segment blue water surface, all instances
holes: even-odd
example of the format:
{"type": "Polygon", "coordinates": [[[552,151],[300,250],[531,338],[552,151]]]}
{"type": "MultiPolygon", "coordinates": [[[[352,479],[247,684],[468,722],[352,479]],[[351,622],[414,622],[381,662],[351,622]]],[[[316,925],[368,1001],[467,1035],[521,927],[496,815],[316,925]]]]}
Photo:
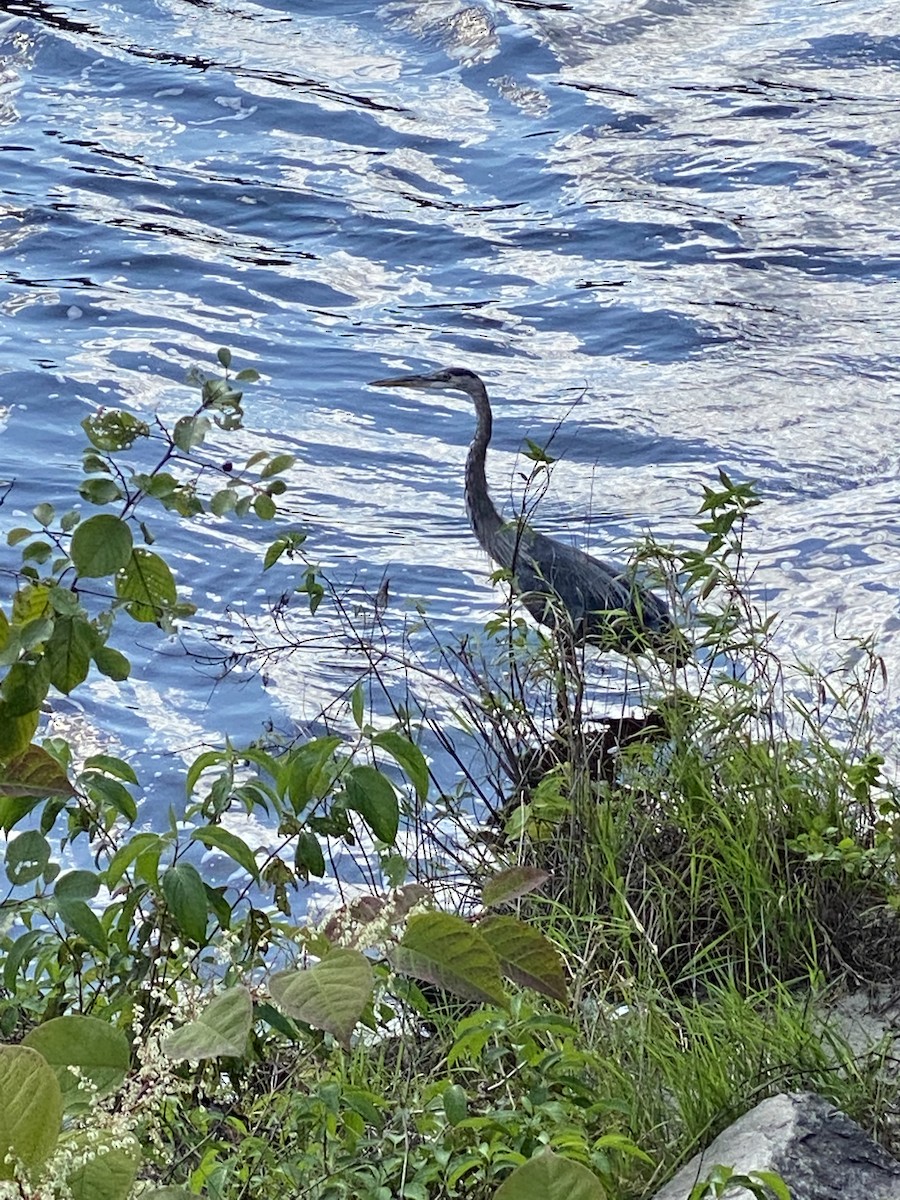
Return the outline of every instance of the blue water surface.
{"type": "MultiPolygon", "coordinates": [[[[408,3],[146,0],[80,3],[6,2],[0,30],[0,335],[2,346],[0,480],[15,481],[0,511],[4,532],[45,498],[67,508],[80,476],[81,418],[105,405],[169,419],[194,402],[184,374],[193,363],[212,370],[219,345],[264,376],[248,395],[245,432],[213,442],[213,458],[240,460],[259,450],[295,453],[284,524],[307,529],[309,552],[341,593],[363,598],[391,576],[386,620],[398,638],[417,600],[448,640],[478,628],[497,600],[462,509],[462,466],[473,423],[467,399],[370,391],[367,381],[396,371],[463,363],[486,376],[497,410],[490,474],[497,501],[511,507],[519,493],[522,437],[553,441],[561,460],[539,514],[544,530],[621,559],[646,530],[681,545],[692,538],[702,488],[722,465],[738,479],[757,479],[765,501],[747,535],[760,591],[781,615],[780,638],[790,657],[833,653],[834,634],[877,632],[890,675],[897,665],[900,451],[896,437],[900,322],[900,46],[888,0],[763,0],[746,8],[715,0],[555,4],[442,0],[408,3]]],[[[287,613],[298,646],[292,655],[238,665],[222,682],[198,656],[207,638],[271,637],[268,609],[299,579],[296,566],[261,572],[261,554],[275,530],[210,516],[190,530],[161,513],[152,524],[199,613],[174,640],[147,626],[128,632],[135,673],[124,687],[102,681],[55,704],[50,726],[82,748],[139,751],[147,773],[149,818],[181,798],[184,760],[226,735],[247,741],[267,723],[298,729],[347,686],[349,664],[328,605],[313,618],[296,598],[287,613]]],[[[886,730],[896,725],[896,695],[890,684],[880,700],[886,730]]]]}

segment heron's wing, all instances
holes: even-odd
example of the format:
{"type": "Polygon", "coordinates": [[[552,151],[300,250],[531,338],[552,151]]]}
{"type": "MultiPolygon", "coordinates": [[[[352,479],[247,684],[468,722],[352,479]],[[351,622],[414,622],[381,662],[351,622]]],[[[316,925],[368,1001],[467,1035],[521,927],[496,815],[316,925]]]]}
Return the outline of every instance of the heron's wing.
{"type": "Polygon", "coordinates": [[[624,567],[602,561],[577,549],[530,529],[507,525],[497,535],[503,557],[493,555],[512,573],[517,591],[533,616],[544,624],[558,625],[559,608],[564,610],[579,636],[604,642],[612,632],[611,641],[627,646],[638,643],[642,634],[668,634],[673,625],[666,603],[638,583],[633,573],[624,567]]]}

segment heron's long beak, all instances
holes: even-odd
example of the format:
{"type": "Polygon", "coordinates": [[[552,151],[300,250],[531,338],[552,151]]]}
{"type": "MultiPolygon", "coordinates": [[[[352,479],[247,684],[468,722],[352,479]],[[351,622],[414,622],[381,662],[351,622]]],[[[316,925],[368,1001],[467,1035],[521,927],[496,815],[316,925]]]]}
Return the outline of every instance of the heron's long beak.
{"type": "Polygon", "coordinates": [[[422,376],[418,375],[403,376],[371,381],[369,386],[386,387],[416,387],[423,388],[427,387],[433,382],[422,376]]]}

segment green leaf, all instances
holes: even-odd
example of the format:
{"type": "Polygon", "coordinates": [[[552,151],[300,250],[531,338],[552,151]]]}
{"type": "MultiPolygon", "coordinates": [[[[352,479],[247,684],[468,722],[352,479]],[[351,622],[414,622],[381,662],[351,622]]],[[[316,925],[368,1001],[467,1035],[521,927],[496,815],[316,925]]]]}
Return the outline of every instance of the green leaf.
{"type": "Polygon", "coordinates": [[[235,375],[235,381],[240,382],[257,382],[260,378],[259,372],[253,368],[244,368],[235,375]]]}
{"type": "Polygon", "coordinates": [[[260,473],[260,478],[264,479],[269,478],[282,472],[293,466],[296,460],[294,455],[287,453],[283,453],[274,456],[262,469],[260,473]]]}
{"type": "Polygon", "coordinates": [[[101,881],[99,876],[94,872],[82,869],[76,869],[64,873],[57,878],[54,888],[54,894],[56,898],[65,900],[74,899],[89,900],[94,898],[99,890],[101,881]]]}
{"type": "Polygon", "coordinates": [[[517,865],[494,874],[484,885],[482,891],[482,900],[485,906],[498,906],[509,903],[541,887],[550,877],[548,872],[528,865],[517,865]]]}
{"type": "Polygon", "coordinates": [[[13,547],[23,541],[35,535],[35,531],[26,527],[14,527],[7,535],[6,541],[9,546],[13,547]]]}
{"type": "Polygon", "coordinates": [[[19,1045],[1,1045],[0,1050],[0,1180],[14,1180],[14,1163],[6,1159],[18,1159],[30,1173],[35,1172],[50,1156],[58,1142],[62,1116],[62,1100],[56,1075],[40,1053],[30,1047],[19,1045]]]}
{"type": "Polygon", "coordinates": [[[102,925],[95,912],[81,899],[57,899],[57,910],[66,928],[84,939],[90,945],[103,953],[107,952],[108,947],[106,935],[102,925]]]}
{"type": "Polygon", "coordinates": [[[322,848],[316,835],[310,831],[305,830],[298,833],[295,854],[295,866],[298,872],[306,878],[311,875],[317,878],[323,878],[326,872],[326,866],[322,848]]]}
{"type": "Polygon", "coordinates": [[[186,416],[181,418],[176,422],[173,433],[173,439],[177,447],[186,453],[190,453],[193,449],[202,444],[211,427],[211,422],[208,417],[200,414],[194,416],[186,416]]]}
{"type": "Polygon", "coordinates": [[[96,648],[93,655],[94,662],[101,674],[108,678],[118,682],[126,680],[130,676],[131,665],[129,659],[119,651],[106,645],[102,645],[96,648]]]}
{"type": "Polygon", "coordinates": [[[50,846],[46,839],[36,830],[25,830],[11,838],[7,844],[5,856],[5,870],[10,882],[16,887],[32,881],[42,875],[50,860],[50,846]]]}
{"type": "Polygon", "coordinates": [[[169,868],[162,877],[162,890],[175,920],[185,937],[196,943],[205,944],[208,915],[208,903],[202,880],[198,872],[191,864],[179,863],[169,868]]]}
{"type": "Polygon", "coordinates": [[[56,760],[41,747],[31,745],[24,754],[13,760],[0,770],[0,796],[6,795],[21,797],[25,796],[42,798],[54,796],[72,796],[74,791],[66,773],[56,760]]]}
{"type": "Polygon", "coordinates": [[[40,584],[30,584],[21,588],[14,594],[12,616],[14,625],[25,626],[31,621],[52,615],[49,599],[50,595],[50,587],[40,584]]]}
{"type": "Polygon", "coordinates": [[[343,948],[333,950],[317,964],[305,970],[280,972],[270,979],[270,992],[277,1005],[290,1017],[331,1033],[341,1043],[348,1047],[351,1035],[370,1000],[374,985],[374,975],[369,960],[358,951],[343,948]]]}
{"type": "Polygon", "coordinates": [[[313,799],[318,799],[330,785],[334,775],[334,752],[342,743],[342,739],[334,734],[313,740],[296,748],[283,758],[279,777],[286,779],[288,793],[295,812],[299,812],[313,799]]]}
{"type": "Polygon", "coordinates": [[[210,511],[217,516],[222,516],[234,509],[237,497],[235,490],[231,487],[227,487],[215,493],[211,498],[209,502],[210,511]]]}
{"type": "Polygon", "coordinates": [[[132,552],[132,534],[127,522],[111,514],[98,514],[80,523],[72,535],[70,550],[71,556],[79,575],[84,578],[97,578],[113,575],[127,563],[132,552]]]}
{"type": "Polygon", "coordinates": [[[17,758],[27,753],[39,722],[40,714],[38,710],[16,716],[10,713],[4,700],[0,698],[0,763],[17,758]]]}
{"type": "Polygon", "coordinates": [[[126,411],[118,410],[106,410],[87,417],[81,422],[82,428],[95,448],[105,451],[117,451],[129,448],[137,438],[149,436],[149,428],[147,424],[126,411]]]}
{"type": "Polygon", "coordinates": [[[516,1168],[494,1193],[493,1200],[607,1200],[608,1193],[597,1176],[586,1167],[579,1163],[556,1154],[550,1150],[545,1150],[516,1168]]]}
{"type": "Polygon", "coordinates": [[[122,499],[124,494],[118,484],[110,478],[104,476],[86,478],[79,486],[78,490],[81,497],[89,503],[99,506],[105,505],[122,499]]]}
{"type": "Polygon", "coordinates": [[[502,983],[498,959],[488,942],[465,920],[449,913],[431,912],[411,916],[402,940],[387,955],[396,970],[431,983],[464,998],[507,1006],[507,996],[502,983]]]}
{"type": "Polygon", "coordinates": [[[467,1117],[468,1113],[467,1095],[464,1088],[457,1084],[453,1084],[444,1089],[442,1098],[445,1114],[450,1125],[454,1127],[467,1117]]]}
{"type": "Polygon", "coordinates": [[[362,681],[359,681],[354,688],[351,697],[351,711],[354,722],[358,729],[362,730],[364,718],[364,695],[362,681]]]}
{"type": "Polygon", "coordinates": [[[567,987],[563,963],[554,946],[537,930],[512,916],[492,916],[478,924],[478,930],[493,950],[501,964],[504,974],[522,986],[528,987],[561,1002],[567,1000],[567,987]]]}
{"type": "Polygon", "coordinates": [[[71,1014],[49,1020],[31,1030],[21,1043],[40,1052],[56,1074],[64,1104],[87,1098],[69,1067],[77,1067],[81,1075],[93,1082],[100,1097],[114,1091],[124,1079],[130,1064],[130,1044],[124,1032],[107,1021],[78,1014],[71,1014]]]}
{"type": "Polygon", "coordinates": [[[345,777],[345,792],[347,806],[360,814],[376,838],[389,845],[396,841],[399,824],[399,805],[395,790],[385,775],[369,765],[360,765],[352,768],[345,777]]]}
{"type": "Polygon", "coordinates": [[[77,593],[70,588],[55,584],[49,588],[48,598],[54,612],[63,616],[84,615],[84,611],[80,598],[77,593]]]}
{"type": "Polygon", "coordinates": [[[51,683],[60,691],[67,695],[87,678],[92,657],[98,645],[98,635],[92,624],[81,616],[60,616],[45,647],[45,654],[49,663],[51,683]]]}
{"type": "Polygon", "coordinates": [[[137,785],[139,781],[135,772],[131,766],[123,760],[115,756],[104,754],[97,754],[88,757],[84,763],[85,770],[94,770],[113,776],[133,785],[137,785]]]}
{"type": "Polygon", "coordinates": [[[192,839],[202,842],[206,846],[220,850],[234,860],[248,872],[254,880],[259,881],[259,872],[255,857],[249,846],[239,837],[220,826],[210,825],[193,831],[192,839]]]}
{"type": "Polygon", "coordinates": [[[21,716],[40,709],[49,689],[50,683],[50,665],[45,656],[41,656],[34,661],[20,660],[11,666],[0,688],[7,713],[12,716],[21,716]]]}
{"type": "Polygon", "coordinates": [[[83,772],[80,778],[82,785],[93,800],[110,808],[131,824],[137,819],[137,805],[132,795],[120,781],[94,772],[83,772]]]}
{"type": "Polygon", "coordinates": [[[107,886],[112,891],[118,884],[128,867],[143,854],[149,850],[155,850],[158,859],[164,844],[162,838],[158,835],[149,831],[137,834],[124,844],[115,852],[106,869],[107,886]]]}
{"type": "Polygon", "coordinates": [[[399,765],[413,784],[420,802],[426,799],[429,781],[429,775],[426,761],[420,749],[405,736],[395,731],[385,731],[374,735],[373,743],[385,750],[399,765]]]}
{"type": "Polygon", "coordinates": [[[236,986],[225,991],[211,1001],[196,1019],[169,1035],[162,1044],[163,1053],[176,1061],[189,1060],[194,1061],[225,1056],[241,1057],[246,1053],[253,1020],[253,1006],[250,993],[245,986],[236,986]]]}
{"type": "Polygon", "coordinates": [[[277,515],[277,507],[271,496],[265,493],[261,493],[256,495],[253,501],[253,507],[256,514],[261,520],[271,520],[277,515]]]}
{"type": "Polygon", "coordinates": [[[306,540],[307,535],[300,531],[292,531],[281,536],[271,543],[265,552],[264,561],[264,570],[267,570],[285,554],[292,558],[295,552],[306,540]]]}
{"type": "Polygon", "coordinates": [[[35,945],[44,935],[42,930],[31,930],[21,935],[10,948],[3,963],[3,986],[10,992],[15,993],[17,986],[17,977],[20,969],[31,957],[30,952],[35,945]]]}
{"type": "Polygon", "coordinates": [[[45,528],[49,527],[52,523],[54,518],[55,512],[53,505],[45,502],[36,505],[32,511],[37,522],[45,528]]]}
{"type": "Polygon", "coordinates": [[[165,561],[158,555],[140,546],[133,551],[128,562],[116,576],[116,592],[119,598],[130,602],[125,606],[128,612],[136,621],[159,624],[177,599],[177,591],[173,575],[165,561]]]}
{"type": "Polygon", "coordinates": [[[74,1130],[60,1138],[61,1146],[69,1161],[82,1163],[65,1178],[72,1200],[127,1200],[131,1193],[141,1159],[140,1149],[136,1139],[129,1135],[122,1137],[98,1137],[94,1130],[74,1130]]]}
{"type": "Polygon", "coordinates": [[[231,366],[232,360],[232,353],[228,347],[222,347],[217,350],[217,358],[219,362],[226,370],[231,366]]]}

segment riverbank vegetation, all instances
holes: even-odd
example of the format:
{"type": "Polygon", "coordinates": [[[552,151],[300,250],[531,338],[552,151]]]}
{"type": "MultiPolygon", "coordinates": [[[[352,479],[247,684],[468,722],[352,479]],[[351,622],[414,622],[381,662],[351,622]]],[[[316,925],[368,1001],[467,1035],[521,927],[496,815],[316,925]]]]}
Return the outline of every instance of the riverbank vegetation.
{"type": "MultiPolygon", "coordinates": [[[[78,504],[44,503],[4,526],[9,557],[0,594],[0,823],[7,834],[0,973],[0,1191],[11,1196],[123,1200],[131,1194],[265,1200],[300,1194],[317,1200],[645,1198],[716,1133],[767,1095],[791,1089],[821,1092],[897,1153],[898,1086],[889,1041],[857,1045],[838,1016],[841,995],[893,981],[898,954],[900,797],[872,740],[871,715],[884,668],[868,641],[849,642],[828,674],[777,658],[771,617],[756,608],[743,542],[758,496],[723,473],[704,492],[692,548],[679,552],[648,543],[640,555],[697,639],[686,667],[643,659],[597,685],[597,657],[571,655],[524,623],[513,602],[477,637],[452,646],[421,615],[413,642],[394,629],[382,596],[361,617],[304,556],[307,533],[279,523],[259,566],[292,565],[294,594],[278,608],[276,657],[329,606],[341,616],[354,677],[313,733],[208,749],[191,764],[164,827],[149,828],[140,813],[141,782],[126,757],[89,755],[46,728],[47,710],[97,672],[122,685],[129,675],[128,634],[140,626],[173,630],[193,613],[153,519],[160,507],[182,520],[276,521],[293,458],[259,450],[238,465],[230,440],[243,425],[242,387],[256,379],[220,351],[223,378],[195,377],[198,404],[170,424],[115,410],[88,417],[78,504]],[[336,898],[326,914],[306,908],[309,881],[328,881],[336,898]],[[246,833],[248,815],[271,831],[264,841],[246,833]]],[[[785,1195],[781,1181],[763,1174],[745,1182],[757,1195],[785,1195]]],[[[533,448],[530,487],[539,489],[550,460],[533,448]]],[[[719,1194],[727,1171],[698,1182],[697,1196],[719,1194]]]]}

